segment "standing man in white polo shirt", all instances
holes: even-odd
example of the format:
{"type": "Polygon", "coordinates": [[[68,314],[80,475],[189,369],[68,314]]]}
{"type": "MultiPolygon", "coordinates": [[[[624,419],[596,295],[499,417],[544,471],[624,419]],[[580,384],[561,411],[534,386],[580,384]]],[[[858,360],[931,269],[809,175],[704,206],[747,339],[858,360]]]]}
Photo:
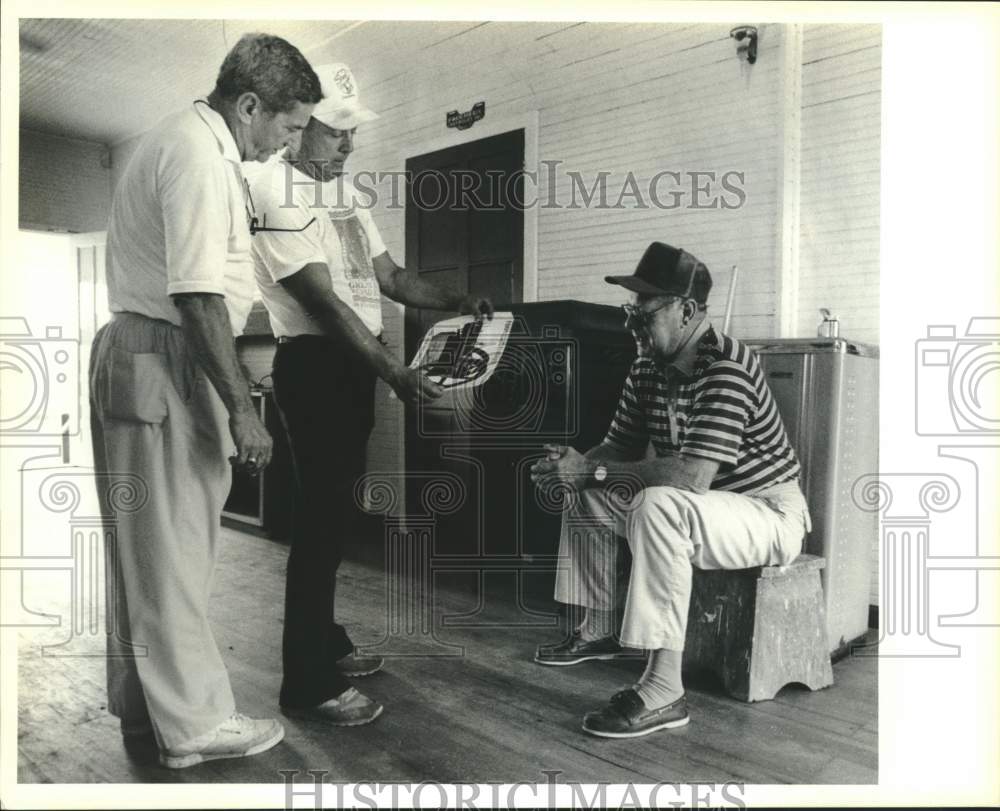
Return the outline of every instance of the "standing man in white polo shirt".
{"type": "Polygon", "coordinates": [[[228,676],[208,623],[208,604],[218,543],[220,513],[230,485],[230,462],[256,473],[270,462],[271,438],[253,410],[248,387],[236,359],[233,336],[243,331],[254,288],[242,160],[264,161],[284,146],[296,146],[315,104],[322,98],[319,80],[301,53],[284,39],[261,34],[246,34],[225,57],[212,95],[161,121],[139,144],[116,189],[108,228],[107,283],[112,320],[95,337],[90,374],[93,439],[97,472],[111,478],[125,474],[142,478],[148,499],[137,511],[118,515],[118,547],[108,552],[108,612],[117,622],[108,642],[109,710],[120,718],[125,739],[154,732],[164,766],[178,769],[211,759],[251,755],[272,747],[283,737],[283,727],[273,719],[253,720],[236,712],[228,676]]]}
{"type": "Polygon", "coordinates": [[[347,677],[367,675],[382,668],[381,658],[353,656],[354,645],[334,615],[335,580],[345,538],[354,530],[358,511],[353,488],[364,471],[367,441],[374,422],[374,387],[376,378],[385,379],[402,401],[411,404],[441,396],[443,389],[421,373],[408,368],[382,344],[381,294],[406,305],[493,316],[489,300],[433,285],[393,263],[368,210],[362,206],[351,183],[341,181],[358,124],[378,117],[361,105],[353,73],[342,63],[317,68],[325,94],[303,134],[300,146],[259,173],[250,183],[256,212],[265,228],[253,237],[253,252],[258,283],[279,344],[273,365],[274,395],[290,440],[296,476],[295,511],[286,587],[281,704],[286,712],[316,718],[334,725],[350,726],[371,722],[383,707],[351,687],[347,677]]]}

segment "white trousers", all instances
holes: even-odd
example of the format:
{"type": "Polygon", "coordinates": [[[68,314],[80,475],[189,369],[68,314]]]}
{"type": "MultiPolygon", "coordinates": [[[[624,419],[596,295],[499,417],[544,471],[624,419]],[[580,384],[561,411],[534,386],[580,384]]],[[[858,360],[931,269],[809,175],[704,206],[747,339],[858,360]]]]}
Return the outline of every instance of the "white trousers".
{"type": "Polygon", "coordinates": [[[230,486],[228,418],[222,402],[204,374],[195,370],[178,326],[128,313],[117,317],[96,335],[91,364],[91,422],[98,489],[111,490],[117,479],[141,480],[144,496],[138,509],[108,511],[117,539],[107,555],[108,620],[115,625],[108,636],[107,672],[110,713],[131,721],[151,720],[161,747],[173,747],[210,730],[234,712],[234,700],[227,673],[209,625],[208,606],[219,541],[220,513],[230,486]]]}
{"type": "Polygon", "coordinates": [[[791,563],[800,553],[804,537],[810,528],[806,502],[797,483],[792,481],[750,496],[723,491],[698,494],[669,486],[648,487],[624,503],[600,488],[580,491],[574,505],[564,512],[554,599],[564,603],[605,610],[624,609],[621,632],[621,643],[638,648],[684,650],[693,566],[704,569],[738,569],[791,563]],[[631,552],[631,570],[623,571],[623,537],[631,552]]]}

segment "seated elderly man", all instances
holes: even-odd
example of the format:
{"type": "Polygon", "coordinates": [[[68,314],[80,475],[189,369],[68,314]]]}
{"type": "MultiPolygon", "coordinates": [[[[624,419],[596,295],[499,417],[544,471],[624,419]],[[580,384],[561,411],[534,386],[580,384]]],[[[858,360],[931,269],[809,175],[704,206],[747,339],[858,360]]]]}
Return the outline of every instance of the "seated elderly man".
{"type": "Polygon", "coordinates": [[[639,352],[626,380],[614,419],[603,442],[582,455],[572,448],[547,446],[548,456],[534,465],[531,476],[539,487],[570,486],[573,505],[564,512],[555,599],[585,608],[584,620],[567,642],[539,648],[534,660],[543,665],[573,665],[593,659],[613,659],[630,655],[629,647],[650,651],[645,671],[637,684],[614,695],[607,706],[584,717],[583,730],[601,737],[636,737],[689,723],[681,673],[693,568],[734,569],[789,563],[798,555],[810,521],[799,483],[799,465],[758,361],[748,348],[713,328],[706,315],[711,279],[708,269],[690,253],[656,241],[648,247],[633,276],[608,276],[605,280],[634,292],[635,303],[624,306],[639,352]],[[622,537],[632,555],[628,578],[622,577],[627,556],[622,537]],[[622,623],[616,639],[617,617],[622,623]]]}

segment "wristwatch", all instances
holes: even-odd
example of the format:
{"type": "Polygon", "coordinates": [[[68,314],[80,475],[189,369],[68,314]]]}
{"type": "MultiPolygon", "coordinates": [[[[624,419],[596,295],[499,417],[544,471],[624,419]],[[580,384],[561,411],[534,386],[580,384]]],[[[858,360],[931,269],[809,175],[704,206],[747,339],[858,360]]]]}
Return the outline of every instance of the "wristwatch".
{"type": "Polygon", "coordinates": [[[606,480],[608,473],[608,469],[604,463],[599,462],[596,466],[593,475],[596,482],[602,483],[606,480]]]}

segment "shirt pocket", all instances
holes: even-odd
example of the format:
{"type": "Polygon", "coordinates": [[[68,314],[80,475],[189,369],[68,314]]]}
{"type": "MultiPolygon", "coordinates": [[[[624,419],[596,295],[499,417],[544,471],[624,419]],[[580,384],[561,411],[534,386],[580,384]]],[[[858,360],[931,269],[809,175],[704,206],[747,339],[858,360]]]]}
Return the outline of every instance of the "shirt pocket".
{"type": "Polygon", "coordinates": [[[160,353],[132,353],[113,346],[109,351],[106,362],[94,381],[97,401],[105,418],[151,424],[162,424],[168,415],[168,390],[172,385],[167,355],[160,353]]]}

